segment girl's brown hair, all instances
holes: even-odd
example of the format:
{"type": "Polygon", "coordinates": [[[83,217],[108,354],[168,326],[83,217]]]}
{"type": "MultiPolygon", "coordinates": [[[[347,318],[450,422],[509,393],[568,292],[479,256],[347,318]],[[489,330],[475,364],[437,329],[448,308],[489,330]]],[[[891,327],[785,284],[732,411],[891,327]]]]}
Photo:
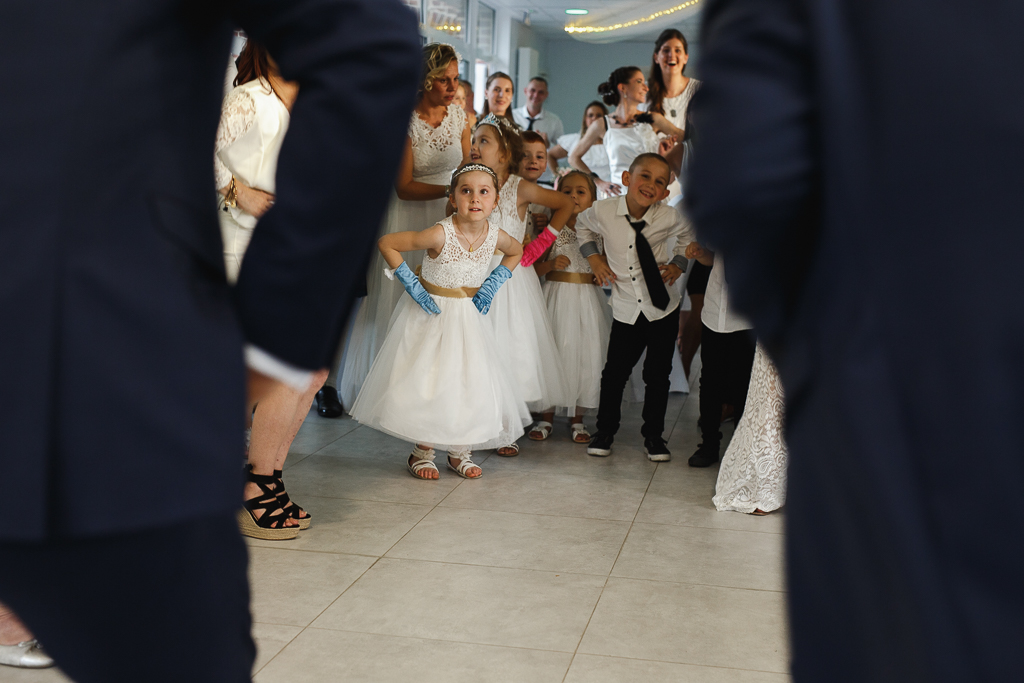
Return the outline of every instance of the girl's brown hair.
{"type": "MultiPolygon", "coordinates": [[[[513,94],[515,90],[515,85],[513,79],[505,73],[500,71],[492,74],[487,78],[485,86],[485,96],[481,119],[485,117],[490,113],[489,104],[486,98],[486,93],[489,89],[494,81],[500,78],[508,80],[512,84],[513,94]]],[[[504,114],[499,117],[504,119],[513,126],[518,128],[511,114],[512,108],[512,104],[510,103],[504,114]]]]}
{"type": "Polygon", "coordinates": [[[581,171],[574,169],[558,178],[556,190],[561,191],[561,186],[564,181],[571,177],[577,177],[583,179],[587,185],[590,192],[592,201],[597,201],[597,189],[596,184],[592,176],[581,171]]]}
{"type": "Polygon", "coordinates": [[[504,118],[496,117],[498,125],[481,120],[474,128],[474,132],[484,125],[489,126],[496,130],[498,141],[504,153],[508,156],[508,169],[510,173],[515,173],[519,168],[521,162],[525,155],[522,137],[518,128],[514,123],[508,124],[504,118]]]}
{"type": "Polygon", "coordinates": [[[249,38],[236,61],[237,74],[232,84],[236,87],[258,79],[267,84],[271,89],[269,77],[275,70],[271,64],[271,60],[267,49],[261,44],[249,38]]]}
{"type": "MultiPolygon", "coordinates": [[[[682,33],[676,29],[671,28],[663,31],[659,36],[655,44],[650,73],[648,80],[648,92],[647,99],[649,112],[664,114],[663,102],[666,92],[666,87],[661,69],[657,62],[657,55],[665,43],[674,38],[682,42],[684,54],[688,54],[688,42],[682,33]]],[[[685,64],[682,71],[685,73],[685,64]]]]}
{"type": "Polygon", "coordinates": [[[593,100],[587,105],[584,110],[580,134],[581,139],[587,130],[586,114],[588,110],[593,107],[599,107],[604,115],[608,115],[608,109],[603,103],[597,100],[593,100]]]}

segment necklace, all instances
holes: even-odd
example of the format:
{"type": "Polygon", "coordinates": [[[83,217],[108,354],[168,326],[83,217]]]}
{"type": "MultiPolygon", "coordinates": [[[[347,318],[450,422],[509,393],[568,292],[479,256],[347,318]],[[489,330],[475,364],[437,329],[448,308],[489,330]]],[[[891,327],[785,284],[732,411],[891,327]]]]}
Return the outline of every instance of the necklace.
{"type": "MultiPolygon", "coordinates": [[[[468,249],[468,253],[473,253],[476,247],[480,244],[472,242],[458,226],[455,226],[458,232],[466,242],[471,245],[468,249]]],[[[484,230],[480,238],[481,243],[485,237],[486,239],[487,230],[484,230]]],[[[454,226],[454,220],[453,223],[454,226]]]]}

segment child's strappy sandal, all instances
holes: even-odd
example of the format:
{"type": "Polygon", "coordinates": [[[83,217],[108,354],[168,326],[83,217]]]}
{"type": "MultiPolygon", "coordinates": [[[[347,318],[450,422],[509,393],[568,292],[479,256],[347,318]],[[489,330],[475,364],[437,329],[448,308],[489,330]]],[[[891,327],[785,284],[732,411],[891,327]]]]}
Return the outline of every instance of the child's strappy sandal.
{"type": "Polygon", "coordinates": [[[501,446],[496,450],[497,455],[505,457],[511,457],[519,455],[519,446],[517,442],[513,442],[507,445],[501,446]],[[511,451],[509,452],[501,452],[503,451],[511,451]]]}
{"type": "Polygon", "coordinates": [[[539,441],[546,440],[549,436],[552,430],[553,426],[550,422],[544,421],[538,421],[535,427],[529,432],[529,439],[539,441]]]}
{"type": "Polygon", "coordinates": [[[276,481],[277,488],[276,489],[278,498],[281,502],[283,508],[291,518],[299,522],[299,529],[304,530],[308,529],[311,523],[311,515],[291,500],[284,487],[282,470],[275,470],[273,475],[276,481]]]}
{"type": "Polygon", "coordinates": [[[416,459],[412,464],[407,464],[407,469],[415,478],[428,481],[436,481],[433,479],[421,476],[420,472],[424,470],[431,470],[439,474],[436,466],[434,463],[435,453],[434,449],[424,450],[416,446],[410,455],[416,459]]]}
{"type": "Polygon", "coordinates": [[[591,439],[591,435],[586,428],[582,421],[570,424],[572,432],[572,439],[574,443],[581,444],[589,444],[591,439]]]}
{"type": "Polygon", "coordinates": [[[284,509],[275,489],[276,481],[272,475],[257,475],[252,470],[252,465],[246,465],[246,480],[257,485],[260,489],[260,494],[243,502],[243,509],[238,512],[237,516],[240,532],[245,536],[266,540],[286,540],[295,538],[300,530],[299,526],[284,526],[292,518],[284,509]],[[256,511],[262,511],[261,517],[256,518],[256,511]]]}
{"type": "Polygon", "coordinates": [[[475,467],[479,468],[479,465],[475,464],[471,459],[471,451],[468,449],[457,451],[448,451],[447,467],[463,478],[468,479],[475,479],[482,476],[482,469],[480,474],[473,476],[466,474],[467,470],[475,467]],[[459,463],[456,467],[451,464],[453,459],[459,463]]]}

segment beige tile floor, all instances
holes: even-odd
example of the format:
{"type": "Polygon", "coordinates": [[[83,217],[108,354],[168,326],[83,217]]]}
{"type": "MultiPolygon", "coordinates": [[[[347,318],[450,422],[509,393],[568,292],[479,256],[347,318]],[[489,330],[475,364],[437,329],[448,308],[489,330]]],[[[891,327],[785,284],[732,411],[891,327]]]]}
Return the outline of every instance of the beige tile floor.
{"type": "MultiPolygon", "coordinates": [[[[711,504],[717,469],[696,470],[685,465],[698,441],[696,397],[671,396],[667,423],[674,460],[658,465],[645,460],[639,435],[639,406],[629,406],[611,458],[592,458],[571,441],[563,420],[546,443],[523,442],[522,454],[512,459],[481,451],[475,458],[486,474],[479,481],[464,481],[445,469],[437,483],[413,481],[402,466],[408,445],[344,419],[327,420],[311,414],[295,442],[284,476],[291,495],[314,514],[314,525],[293,542],[250,542],[257,683],[347,682],[542,683],[782,683],[789,680],[781,515],[759,517],[716,512],[711,504]]],[[[37,683],[67,681],[57,671],[29,672],[3,668],[0,681],[37,683]]]]}

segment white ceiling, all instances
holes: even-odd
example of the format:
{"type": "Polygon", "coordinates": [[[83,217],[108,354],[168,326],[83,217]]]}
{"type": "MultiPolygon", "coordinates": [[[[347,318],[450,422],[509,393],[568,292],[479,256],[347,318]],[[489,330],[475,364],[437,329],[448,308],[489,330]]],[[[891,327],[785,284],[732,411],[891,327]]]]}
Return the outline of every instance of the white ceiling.
{"type": "MultiPolygon", "coordinates": [[[[616,22],[625,18],[635,18],[679,4],[675,1],[631,0],[535,0],[531,3],[520,0],[480,0],[485,4],[497,8],[506,8],[514,19],[522,20],[525,13],[529,12],[531,28],[546,37],[573,39],[564,30],[564,25],[576,19],[583,25],[600,25],[616,22]],[[572,8],[588,9],[590,13],[583,17],[575,17],[565,14],[565,10],[572,8]]],[[[682,30],[684,34],[696,36],[699,29],[699,13],[673,20],[671,25],[682,30]]],[[[652,41],[666,26],[660,23],[648,31],[630,31],[627,38],[632,41],[652,41]]]]}

